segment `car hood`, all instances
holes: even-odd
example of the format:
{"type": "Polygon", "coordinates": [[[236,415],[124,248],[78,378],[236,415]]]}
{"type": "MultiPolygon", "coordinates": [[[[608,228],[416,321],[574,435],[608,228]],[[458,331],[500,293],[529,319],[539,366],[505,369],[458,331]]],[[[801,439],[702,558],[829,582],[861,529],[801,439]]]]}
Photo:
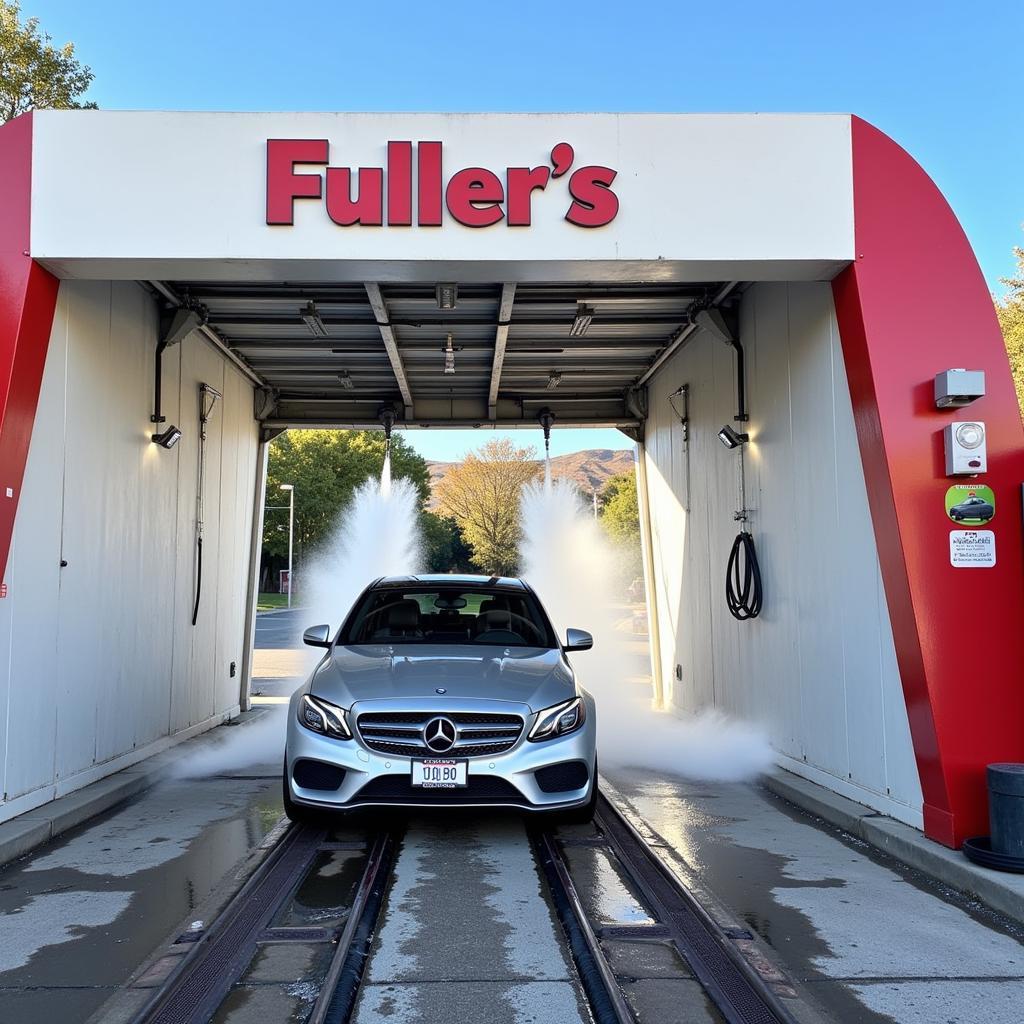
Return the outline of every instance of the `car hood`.
{"type": "Polygon", "coordinates": [[[574,677],[560,650],[554,649],[419,645],[410,645],[365,645],[335,648],[316,669],[311,680],[311,692],[345,708],[364,700],[432,698],[441,687],[446,699],[479,699],[511,701],[527,705],[535,712],[574,695],[574,677]]]}

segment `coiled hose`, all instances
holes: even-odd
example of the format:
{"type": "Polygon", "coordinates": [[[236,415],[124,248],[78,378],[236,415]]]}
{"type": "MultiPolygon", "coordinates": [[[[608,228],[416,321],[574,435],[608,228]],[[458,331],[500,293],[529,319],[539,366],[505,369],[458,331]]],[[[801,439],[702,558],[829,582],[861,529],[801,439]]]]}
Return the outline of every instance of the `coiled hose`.
{"type": "Polygon", "coordinates": [[[761,573],[752,534],[742,530],[737,536],[730,553],[727,565],[726,582],[726,596],[728,608],[733,617],[742,621],[757,617],[761,612],[763,595],[761,573]]]}

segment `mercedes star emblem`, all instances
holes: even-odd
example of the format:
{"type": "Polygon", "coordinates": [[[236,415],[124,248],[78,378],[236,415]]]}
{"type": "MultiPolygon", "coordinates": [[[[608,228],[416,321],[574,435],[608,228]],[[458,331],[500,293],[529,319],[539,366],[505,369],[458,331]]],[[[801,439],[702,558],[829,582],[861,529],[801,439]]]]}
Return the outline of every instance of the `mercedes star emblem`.
{"type": "Polygon", "coordinates": [[[456,730],[454,725],[447,717],[437,717],[428,721],[424,729],[424,740],[428,748],[439,753],[448,751],[454,746],[456,739],[456,730]]]}

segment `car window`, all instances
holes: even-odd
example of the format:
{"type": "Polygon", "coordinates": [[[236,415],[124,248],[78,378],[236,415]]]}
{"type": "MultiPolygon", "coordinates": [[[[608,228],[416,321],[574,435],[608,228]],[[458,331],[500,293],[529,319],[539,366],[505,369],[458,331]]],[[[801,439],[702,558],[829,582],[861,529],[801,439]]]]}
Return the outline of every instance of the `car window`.
{"type": "Polygon", "coordinates": [[[536,600],[526,591],[500,588],[414,587],[386,587],[367,590],[345,624],[339,642],[348,645],[373,644],[468,644],[485,646],[554,648],[558,645],[551,626],[536,600]]]}

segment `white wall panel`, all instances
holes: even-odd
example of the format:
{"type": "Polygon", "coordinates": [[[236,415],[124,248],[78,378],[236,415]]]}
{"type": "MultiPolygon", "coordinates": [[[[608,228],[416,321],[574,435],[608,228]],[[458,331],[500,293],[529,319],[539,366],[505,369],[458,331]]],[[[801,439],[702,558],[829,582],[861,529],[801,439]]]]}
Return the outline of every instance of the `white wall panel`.
{"type": "Polygon", "coordinates": [[[745,452],[746,500],[765,583],[765,606],[759,619],[739,624],[729,615],[723,595],[727,556],[738,527],[732,516],[739,507],[739,453],[726,450],[717,439],[717,430],[735,416],[735,361],[730,349],[699,333],[652,379],[646,442],[663,673],[672,683],[672,703],[685,712],[712,706],[763,723],[784,765],[911,823],[921,825],[921,794],[884,595],[829,284],[757,284],[744,293],[739,325],[746,350],[751,442],[745,452]],[[682,384],[690,384],[690,512],[684,512],[686,467],[679,424],[667,396],[682,384]],[[682,665],[682,679],[674,679],[675,665],[682,665]]]}
{"type": "Polygon", "coordinates": [[[165,353],[162,412],[185,433],[180,445],[168,452],[150,443],[157,316],[153,301],[139,285],[126,282],[65,282],[61,286],[8,570],[9,597],[0,600],[0,758],[4,790],[0,820],[117,769],[184,730],[215,724],[238,703],[238,679],[229,679],[229,661],[241,662],[245,589],[257,439],[250,385],[196,334],[165,353]],[[209,425],[203,596],[197,627],[191,627],[197,480],[198,386],[202,379],[224,393],[209,425]]]}

